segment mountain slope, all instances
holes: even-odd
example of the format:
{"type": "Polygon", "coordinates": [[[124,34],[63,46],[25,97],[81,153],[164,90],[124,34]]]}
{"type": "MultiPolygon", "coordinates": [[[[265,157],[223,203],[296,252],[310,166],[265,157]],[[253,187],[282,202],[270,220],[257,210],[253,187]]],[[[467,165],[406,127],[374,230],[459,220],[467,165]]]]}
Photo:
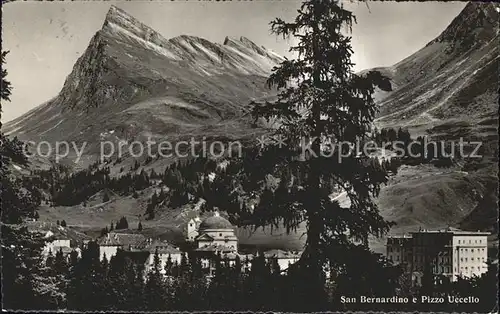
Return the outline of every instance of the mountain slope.
{"type": "Polygon", "coordinates": [[[378,92],[379,115],[375,122],[378,127],[407,127],[413,136],[428,135],[433,140],[456,141],[480,141],[482,158],[471,160],[479,166],[466,166],[469,162],[460,161],[458,165],[447,171],[435,168],[425,169],[410,166],[396,176],[389,186],[383,189],[377,201],[388,219],[394,219],[398,224],[394,230],[407,230],[421,226],[430,228],[443,227],[449,225],[472,226],[476,229],[491,230],[496,223],[498,208],[494,199],[489,204],[496,204],[493,208],[478,205],[482,195],[494,195],[492,187],[497,185],[498,125],[499,43],[499,8],[497,4],[470,2],[440,35],[420,50],[391,67],[374,69],[392,78],[393,92],[378,92]]]}
{"type": "Polygon", "coordinates": [[[385,94],[379,101],[380,111],[377,123],[382,126],[399,125],[403,124],[410,127],[420,127],[424,126],[428,129],[445,121],[456,119],[471,121],[478,121],[496,114],[497,110],[496,92],[498,87],[498,69],[499,53],[498,40],[499,18],[498,7],[492,3],[480,3],[470,2],[442,33],[423,48],[412,55],[391,67],[378,69],[390,77],[396,87],[392,93],[385,94]]]}
{"type": "MultiPolygon", "coordinates": [[[[121,10],[111,7],[101,30],[96,34],[68,77],[60,94],[48,102],[4,126],[6,131],[29,140],[63,140],[94,143],[104,140],[159,138],[177,139],[191,135],[238,138],[251,136],[255,131],[245,117],[246,106],[252,98],[260,99],[274,96],[264,85],[267,73],[282,58],[244,38],[226,38],[222,45],[191,36],[181,36],[168,40],[121,10]]],[[[381,110],[376,123],[381,127],[409,127],[414,137],[423,133],[446,139],[454,139],[464,134],[492,144],[494,148],[489,157],[496,157],[498,119],[495,93],[498,86],[498,12],[493,4],[469,3],[444,32],[419,51],[391,67],[373,69],[391,77],[393,91],[377,91],[376,97],[381,110]]],[[[480,171],[465,169],[460,165],[444,170],[430,165],[404,166],[382,190],[377,202],[383,216],[399,224],[392,231],[400,232],[420,228],[438,228],[461,223],[476,228],[490,229],[496,211],[490,207],[494,202],[485,203],[482,198],[490,193],[491,182],[495,182],[496,164],[487,163],[480,171]]],[[[141,195],[138,201],[129,196],[117,197],[110,202],[87,208],[81,206],[44,208],[40,212],[41,220],[65,219],[69,224],[99,231],[106,224],[122,216],[137,217],[145,212],[148,195],[141,195]]],[[[145,226],[157,234],[170,233],[175,229],[179,238],[178,223],[182,222],[183,208],[162,208],[162,212],[145,226]]],[[[287,237],[279,230],[272,235],[263,231],[241,241],[249,244],[279,242],[280,247],[299,248],[304,241],[301,230],[287,237]]],[[[120,175],[120,168],[131,169],[134,160],[128,159],[111,166],[111,175],[120,175]]],[[[160,160],[144,165],[136,171],[164,170],[165,163],[160,160]]],[[[84,152],[89,155],[96,151],[95,145],[84,152]]]]}
{"type": "MultiPolygon", "coordinates": [[[[17,119],[8,123],[4,127],[6,133],[18,136],[23,139],[53,142],[57,140],[96,143],[105,135],[114,134],[106,140],[132,140],[147,136],[162,137],[176,133],[190,133],[197,128],[216,125],[221,122],[241,117],[250,101],[271,95],[271,91],[265,87],[265,81],[272,68],[284,59],[245,38],[226,38],[224,44],[212,43],[201,38],[190,36],[181,36],[167,40],[158,33],[118,8],[111,6],[101,30],[95,34],[85,52],[78,60],[58,96],[17,119]]],[[[234,130],[246,130],[241,125],[234,130]]]]}

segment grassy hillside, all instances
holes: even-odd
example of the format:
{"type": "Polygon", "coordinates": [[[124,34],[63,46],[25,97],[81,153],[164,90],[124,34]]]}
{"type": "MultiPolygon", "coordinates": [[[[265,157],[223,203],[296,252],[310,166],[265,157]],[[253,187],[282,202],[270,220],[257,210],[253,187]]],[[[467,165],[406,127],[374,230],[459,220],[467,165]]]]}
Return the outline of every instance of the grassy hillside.
{"type": "MultiPolygon", "coordinates": [[[[475,222],[475,217],[470,215],[474,211],[480,211],[477,207],[495,179],[490,172],[480,171],[468,173],[458,166],[442,169],[438,169],[431,165],[420,165],[416,166],[402,166],[396,175],[390,178],[388,185],[383,187],[376,201],[384,218],[397,223],[390,233],[400,233],[416,230],[420,227],[432,229],[458,225],[465,219],[475,222]]],[[[161,207],[153,220],[144,220],[147,203],[154,191],[159,190],[160,186],[153,186],[140,192],[137,199],[131,196],[123,196],[111,194],[109,201],[103,202],[103,192],[97,193],[85,205],[51,207],[45,206],[40,209],[40,221],[51,222],[64,219],[71,228],[97,236],[102,228],[109,226],[111,222],[116,223],[123,215],[129,221],[129,232],[137,232],[138,222],[142,222],[144,234],[153,237],[157,237],[178,243],[183,242],[183,229],[188,220],[197,215],[204,217],[210,214],[199,212],[199,203],[176,208],[161,207]]],[[[248,228],[238,228],[237,234],[243,246],[257,246],[265,248],[301,249],[305,240],[305,228],[303,224],[296,232],[287,235],[284,229],[259,228],[255,231],[248,228]]],[[[382,250],[384,240],[373,240],[374,250],[382,250]]],[[[484,227],[491,223],[483,219],[482,223],[484,227]]]]}

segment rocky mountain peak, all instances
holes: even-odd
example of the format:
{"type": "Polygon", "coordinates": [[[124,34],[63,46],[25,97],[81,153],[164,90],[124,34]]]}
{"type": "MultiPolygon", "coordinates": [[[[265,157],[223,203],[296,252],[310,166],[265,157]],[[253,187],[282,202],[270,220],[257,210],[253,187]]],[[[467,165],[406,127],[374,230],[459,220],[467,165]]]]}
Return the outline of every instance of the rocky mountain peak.
{"type": "Polygon", "coordinates": [[[228,46],[238,47],[243,46],[247,48],[258,48],[263,49],[259,47],[253,42],[247,38],[242,36],[238,38],[226,36],[223,45],[228,46]]]}
{"type": "Polygon", "coordinates": [[[244,107],[254,98],[266,97],[273,92],[266,87],[265,81],[271,70],[284,58],[244,38],[227,40],[231,44],[225,45],[190,35],[183,35],[168,39],[116,6],[111,6],[106,16],[102,27],[91,39],[85,51],[77,60],[58,95],[44,105],[42,114],[36,117],[36,128],[30,128],[34,121],[23,116],[16,122],[23,121],[18,130],[26,135],[53,139],[56,133],[66,133],[68,138],[79,139],[98,138],[102,132],[101,127],[126,129],[135,134],[134,127],[140,124],[143,132],[149,132],[154,128],[159,135],[178,127],[172,124],[201,126],[212,121],[239,115],[244,107]]]}
{"type": "Polygon", "coordinates": [[[100,32],[116,39],[122,39],[138,41],[148,43],[162,47],[168,46],[167,39],[153,29],[118,7],[112,5],[109,10],[104,21],[102,29],[100,32]]]}
{"type": "Polygon", "coordinates": [[[271,60],[277,64],[284,60],[284,58],[278,55],[262,46],[259,46],[249,39],[243,36],[237,38],[226,36],[222,46],[230,47],[237,50],[248,51],[252,53],[271,60]]]}
{"type": "Polygon", "coordinates": [[[113,5],[111,5],[106,15],[103,25],[103,30],[111,23],[115,24],[118,26],[126,28],[137,35],[141,35],[141,30],[150,29],[148,30],[154,31],[147,26],[125,11],[113,5]]]}
{"type": "Polygon", "coordinates": [[[480,45],[489,42],[497,35],[499,27],[499,6],[494,3],[469,2],[461,12],[437,38],[429,44],[436,42],[444,42],[449,43],[454,50],[459,49],[464,52],[476,45],[480,45]]]}

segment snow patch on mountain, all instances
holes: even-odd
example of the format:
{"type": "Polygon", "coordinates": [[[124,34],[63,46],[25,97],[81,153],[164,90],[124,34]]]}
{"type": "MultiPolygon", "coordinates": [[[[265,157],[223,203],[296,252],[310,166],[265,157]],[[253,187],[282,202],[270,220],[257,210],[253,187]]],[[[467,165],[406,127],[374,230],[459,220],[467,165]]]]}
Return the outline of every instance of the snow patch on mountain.
{"type": "Polygon", "coordinates": [[[172,97],[168,96],[170,97],[166,97],[148,100],[136,104],[127,109],[126,111],[130,111],[139,110],[149,109],[156,106],[160,106],[175,107],[187,109],[197,110],[199,108],[195,106],[190,104],[189,104],[182,100],[178,98],[172,97]]]}
{"type": "Polygon", "coordinates": [[[234,119],[235,123],[227,123],[232,126],[231,136],[246,132],[246,119],[239,119],[253,97],[257,99],[274,95],[275,91],[266,87],[265,82],[272,68],[284,59],[272,52],[255,44],[246,38],[232,39],[232,44],[215,43],[199,37],[183,35],[167,39],[122,10],[111,6],[101,29],[94,35],[82,56],[78,59],[57,96],[19,118],[4,125],[3,129],[13,135],[23,134],[23,140],[49,140],[86,141],[90,143],[89,153],[97,152],[99,137],[113,138],[115,135],[131,139],[146,133],[165,135],[186,131],[218,134],[221,119],[234,119]],[[116,129],[116,133],[99,134],[116,129]]]}
{"type": "Polygon", "coordinates": [[[14,128],[4,132],[5,135],[9,135],[17,132],[18,135],[20,133],[18,132],[17,131],[21,130],[23,126],[19,126],[19,127],[14,128]]]}
{"type": "Polygon", "coordinates": [[[61,119],[59,122],[50,128],[39,134],[42,135],[54,129],[59,126],[63,121],[64,123],[64,119],[61,119]]]}
{"type": "Polygon", "coordinates": [[[155,46],[164,47],[168,42],[164,37],[157,32],[151,28],[147,26],[123,10],[118,8],[115,6],[111,6],[106,16],[103,26],[102,30],[105,32],[112,29],[108,26],[114,25],[114,27],[123,30],[127,31],[128,34],[132,34],[132,37],[141,39],[155,46]]]}
{"type": "Polygon", "coordinates": [[[144,46],[144,47],[173,60],[180,60],[180,58],[170,51],[152,42],[146,40],[135,34],[129,30],[122,27],[114,23],[110,22],[109,21],[108,26],[109,32],[114,36],[119,38],[123,38],[132,39],[136,41],[140,44],[144,46]]]}

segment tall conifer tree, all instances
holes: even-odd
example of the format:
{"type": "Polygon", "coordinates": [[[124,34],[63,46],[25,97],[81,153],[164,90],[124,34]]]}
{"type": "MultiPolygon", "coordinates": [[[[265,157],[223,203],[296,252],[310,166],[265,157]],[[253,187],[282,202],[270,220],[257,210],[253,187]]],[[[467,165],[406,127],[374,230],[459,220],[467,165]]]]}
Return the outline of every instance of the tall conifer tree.
{"type": "Polygon", "coordinates": [[[161,260],[160,260],[157,248],[153,257],[153,263],[151,268],[149,271],[145,285],[145,289],[144,296],[147,309],[152,311],[167,310],[166,298],[166,294],[164,282],[163,277],[161,273],[161,260]]]}
{"type": "Polygon", "coordinates": [[[220,195],[229,194],[229,199],[217,198],[215,206],[226,209],[233,217],[257,226],[271,225],[276,226],[283,224],[289,232],[305,224],[307,231],[306,247],[300,262],[302,271],[308,272],[310,300],[319,310],[326,299],[324,288],[324,268],[328,265],[340,273],[347,272],[354,259],[349,253],[359,246],[368,251],[368,239],[369,235],[380,236],[389,230],[390,224],[382,218],[373,199],[379,192],[381,184],[387,182],[387,175],[376,159],[357,154],[351,146],[369,137],[377,109],[372,96],[375,86],[386,88],[387,80],[379,72],[370,72],[363,76],[356,75],[353,71],[351,40],[345,33],[349,31],[356,18],[336,0],[306,0],[302,5],[294,21],[288,22],[278,19],[270,23],[275,34],[296,39],[299,43],[289,50],[297,55],[296,59],[284,61],[274,69],[267,84],[279,90],[278,101],[255,104],[252,113],[257,122],[274,122],[275,128],[269,130],[276,141],[246,151],[243,158],[236,158],[215,178],[213,184],[220,195]],[[335,193],[345,193],[351,202],[348,206],[342,205],[331,197],[335,193]]]}

